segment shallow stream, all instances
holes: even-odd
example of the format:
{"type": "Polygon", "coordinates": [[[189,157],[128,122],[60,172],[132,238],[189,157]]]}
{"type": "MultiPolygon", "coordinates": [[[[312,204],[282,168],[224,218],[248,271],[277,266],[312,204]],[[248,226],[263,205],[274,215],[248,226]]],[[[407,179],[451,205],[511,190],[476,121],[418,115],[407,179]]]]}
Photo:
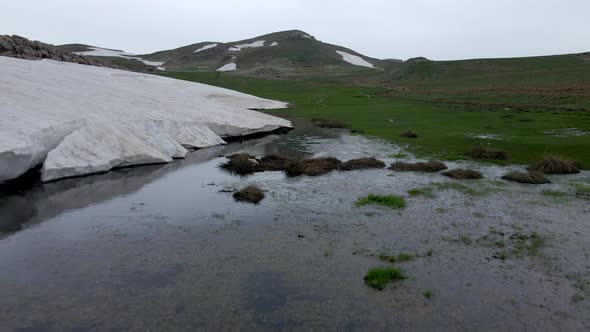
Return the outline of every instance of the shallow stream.
{"type": "Polygon", "coordinates": [[[241,151],[261,156],[273,153],[294,157],[334,156],[342,160],[374,156],[390,164],[402,150],[395,145],[340,130],[318,128],[303,120],[296,120],[296,129],[285,135],[276,135],[193,152],[188,158],[170,164],[117,170],[109,173],[34,186],[25,190],[0,194],[0,330],[38,331],[255,330],[335,330],[360,331],[401,330],[590,330],[590,199],[575,193],[575,184],[590,183],[590,173],[551,177],[551,185],[520,185],[499,180],[502,174],[519,166],[506,167],[469,162],[448,162],[448,168],[471,167],[485,174],[483,180],[455,181],[438,174],[402,173],[383,169],[332,173],[324,176],[288,178],[281,172],[265,172],[246,177],[230,175],[217,167],[226,159],[219,156],[241,151]],[[382,292],[365,286],[363,278],[369,269],[382,265],[402,268],[410,278],[388,285],[382,292]],[[409,206],[399,211],[377,206],[354,206],[357,199],[370,193],[404,195],[409,206]],[[230,191],[255,183],[266,191],[266,198],[258,205],[235,203],[230,191]],[[403,253],[413,254],[413,261],[392,264],[378,260],[378,255],[403,253]],[[431,187],[435,197],[409,196],[408,189],[431,187]],[[532,236],[543,240],[533,245],[522,239],[532,236]]]}

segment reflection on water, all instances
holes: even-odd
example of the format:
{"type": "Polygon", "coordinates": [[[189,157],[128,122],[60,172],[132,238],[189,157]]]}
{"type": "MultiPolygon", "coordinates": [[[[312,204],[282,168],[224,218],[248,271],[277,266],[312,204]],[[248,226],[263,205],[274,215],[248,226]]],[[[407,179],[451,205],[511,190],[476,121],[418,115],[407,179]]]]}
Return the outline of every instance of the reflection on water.
{"type": "Polygon", "coordinates": [[[187,158],[170,164],[122,169],[104,174],[60,181],[0,194],[0,225],[5,231],[0,240],[0,330],[60,331],[89,330],[139,331],[252,330],[491,330],[589,330],[590,313],[586,302],[572,303],[572,297],[582,291],[572,286],[573,277],[578,285],[590,281],[590,233],[586,216],[590,211],[586,201],[568,195],[559,200],[541,194],[547,189],[568,192],[579,181],[589,181],[588,171],[574,176],[554,176],[552,184],[537,186],[497,183],[506,168],[465,162],[448,163],[450,167],[472,167],[484,173],[485,180],[456,182],[478,191],[476,196],[465,190],[439,190],[434,197],[409,197],[407,190],[452,181],[438,174],[397,173],[382,169],[350,172],[333,172],[325,176],[288,178],[281,172],[265,172],[246,177],[231,176],[217,167],[226,159],[219,156],[241,151],[261,156],[276,153],[296,158],[331,155],[343,160],[374,155],[390,164],[400,149],[383,141],[350,135],[346,130],[332,130],[313,127],[306,121],[296,121],[296,129],[284,135],[275,135],[192,152],[187,158]],[[548,242],[535,257],[511,257],[504,261],[493,258],[496,248],[479,244],[478,240],[491,233],[495,234],[536,233],[544,235],[548,242]],[[398,264],[411,278],[378,292],[364,286],[363,277],[368,269],[385,264],[376,257],[383,252],[394,254],[405,252],[415,255],[414,261],[398,264]],[[355,207],[355,200],[370,193],[404,195],[409,206],[401,212],[372,206],[355,207]],[[252,184],[261,185],[267,196],[259,205],[236,203],[227,191],[252,184]],[[434,291],[435,297],[428,300],[421,294],[427,289],[434,291]],[[470,245],[447,239],[470,238],[470,245]]]}
{"type": "MultiPolygon", "coordinates": [[[[303,158],[311,155],[306,146],[306,142],[315,138],[335,138],[339,133],[322,130],[314,126],[309,121],[299,120],[295,129],[284,135],[270,135],[257,139],[231,143],[225,146],[219,146],[194,151],[185,158],[169,164],[153,165],[138,167],[118,169],[102,174],[78,178],[69,179],[43,184],[29,180],[22,186],[30,188],[22,190],[13,186],[0,191],[0,232],[10,232],[22,229],[23,224],[38,222],[55,216],[65,211],[78,209],[117,197],[124,196],[137,191],[146,185],[170,173],[206,162],[218,157],[247,149],[250,153],[261,156],[269,154],[281,154],[295,158],[303,158]]],[[[210,172],[210,168],[201,168],[199,176],[205,178],[212,175],[201,172],[210,172]]]]}

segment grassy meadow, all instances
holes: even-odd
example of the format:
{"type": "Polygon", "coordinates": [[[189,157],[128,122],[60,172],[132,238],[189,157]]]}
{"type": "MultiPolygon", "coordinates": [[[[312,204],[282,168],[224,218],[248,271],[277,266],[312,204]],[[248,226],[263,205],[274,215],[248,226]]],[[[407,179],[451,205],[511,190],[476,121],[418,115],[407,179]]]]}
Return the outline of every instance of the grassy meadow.
{"type": "Polygon", "coordinates": [[[292,108],[270,112],[281,116],[320,118],[340,121],[356,132],[385,139],[405,146],[419,156],[447,159],[467,158],[464,154],[475,145],[483,145],[508,151],[512,159],[499,163],[530,163],[549,153],[577,159],[585,169],[590,168],[590,59],[574,55],[510,59],[494,59],[420,63],[403,70],[414,74],[392,80],[388,72],[362,71],[349,75],[317,76],[294,80],[267,80],[210,72],[165,72],[161,75],[228,88],[262,97],[290,102],[292,108]],[[418,138],[403,138],[399,135],[409,130],[418,134],[418,138]]]}

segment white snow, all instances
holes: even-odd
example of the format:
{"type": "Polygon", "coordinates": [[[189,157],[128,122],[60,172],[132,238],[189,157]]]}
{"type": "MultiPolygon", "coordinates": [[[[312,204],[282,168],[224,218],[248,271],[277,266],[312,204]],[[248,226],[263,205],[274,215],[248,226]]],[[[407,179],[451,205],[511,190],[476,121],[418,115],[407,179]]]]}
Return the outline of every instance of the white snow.
{"type": "Polygon", "coordinates": [[[342,51],[336,51],[338,54],[342,56],[343,60],[353,65],[360,66],[368,67],[370,68],[374,68],[374,65],[368,62],[362,58],[358,56],[342,51]]]}
{"type": "Polygon", "coordinates": [[[241,44],[235,45],[227,50],[231,51],[240,51],[245,48],[252,48],[263,47],[265,42],[265,40],[258,40],[248,44],[241,44]]]}
{"type": "Polygon", "coordinates": [[[278,46],[278,42],[275,41],[273,42],[268,46],[275,47],[273,46],[278,46]]]}
{"type": "Polygon", "coordinates": [[[237,66],[236,63],[229,63],[224,65],[218,69],[216,70],[219,71],[223,71],[221,72],[229,71],[233,71],[237,70],[237,66]]]}
{"type": "Polygon", "coordinates": [[[205,50],[217,47],[218,44],[214,43],[216,44],[209,44],[202,47],[194,51],[194,53],[198,53],[205,50]]]}
{"type": "Polygon", "coordinates": [[[309,35],[305,34],[304,34],[300,37],[308,39],[312,39],[313,37],[309,35]]]}
{"type": "Polygon", "coordinates": [[[223,137],[246,135],[291,126],[289,121],[247,109],[284,108],[286,104],[207,85],[121,70],[47,60],[37,61],[0,57],[0,169],[0,182],[20,176],[32,167],[42,164],[42,181],[48,181],[68,177],[107,171],[115,167],[166,162],[186,156],[188,148],[201,148],[225,143],[223,137]]]}
{"type": "Polygon", "coordinates": [[[95,47],[90,47],[91,49],[90,51],[74,52],[75,54],[88,56],[105,57],[118,57],[125,58],[131,60],[136,60],[141,62],[148,66],[157,67],[158,70],[166,70],[162,65],[166,62],[158,62],[145,60],[133,54],[128,53],[121,51],[107,49],[95,47]]]}

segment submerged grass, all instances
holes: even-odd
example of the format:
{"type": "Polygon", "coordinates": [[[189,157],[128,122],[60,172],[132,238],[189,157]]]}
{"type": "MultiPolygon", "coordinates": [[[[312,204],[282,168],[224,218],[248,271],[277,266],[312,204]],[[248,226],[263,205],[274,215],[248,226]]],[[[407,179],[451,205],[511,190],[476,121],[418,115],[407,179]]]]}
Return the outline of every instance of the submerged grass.
{"type": "Polygon", "coordinates": [[[366,197],[360,198],[356,203],[357,206],[362,206],[371,204],[375,204],[385,206],[394,209],[402,209],[406,207],[406,202],[404,198],[399,196],[387,195],[379,195],[371,194],[366,197]]]}
{"type": "Polygon", "coordinates": [[[413,255],[405,253],[401,253],[396,256],[383,253],[379,255],[379,260],[380,258],[383,262],[384,261],[392,263],[401,262],[405,262],[413,260],[413,255]]]}
{"type": "Polygon", "coordinates": [[[408,189],[408,194],[413,197],[418,196],[422,196],[430,198],[432,198],[435,196],[432,188],[426,188],[428,187],[424,188],[417,188],[409,190],[408,189]]]}
{"type": "Polygon", "coordinates": [[[364,279],[366,285],[374,289],[383,290],[388,283],[401,280],[408,278],[402,269],[396,268],[388,268],[380,267],[378,268],[374,268],[368,271],[364,279]]]}
{"type": "Polygon", "coordinates": [[[579,193],[590,194],[590,185],[578,184],[575,187],[576,192],[579,193]]]}

